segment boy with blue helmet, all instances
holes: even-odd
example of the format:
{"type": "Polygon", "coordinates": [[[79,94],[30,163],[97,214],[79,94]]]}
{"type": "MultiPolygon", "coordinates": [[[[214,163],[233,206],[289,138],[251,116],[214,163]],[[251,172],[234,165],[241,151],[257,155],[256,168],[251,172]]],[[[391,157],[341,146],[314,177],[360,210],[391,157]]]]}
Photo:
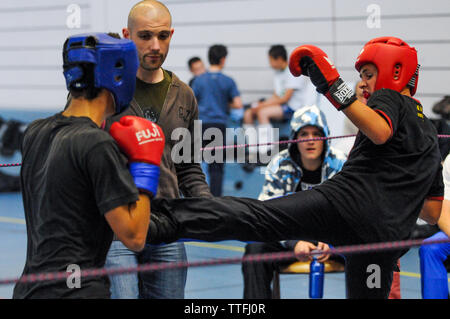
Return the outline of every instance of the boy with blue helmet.
{"type": "MultiPolygon", "coordinates": [[[[131,41],[118,39],[102,33],[73,35],[65,42],[63,52],[65,79],[72,98],[66,110],[50,117],[32,122],[25,132],[22,145],[22,155],[21,180],[28,239],[26,260],[23,275],[52,272],[80,271],[93,268],[103,268],[114,233],[129,248],[139,252],[144,246],[149,224],[150,200],[157,191],[159,164],[164,144],[164,137],[159,127],[146,120],[129,117],[111,129],[111,135],[99,128],[106,118],[126,108],[134,93],[134,80],[138,63],[136,49],[131,41]],[[119,148],[123,150],[128,159],[122,154],[119,148]],[[151,140],[147,136],[158,136],[151,140]]],[[[13,298],[110,298],[108,277],[91,278],[79,278],[73,281],[18,282],[14,289],[13,298]]]]}
{"type": "Polygon", "coordinates": [[[135,78],[138,66],[136,47],[132,41],[125,39],[116,38],[104,33],[95,33],[93,34],[82,34],[70,37],[65,42],[63,51],[64,71],[67,89],[71,92],[73,97],[79,97],[81,92],[85,92],[86,97],[90,97],[94,98],[101,89],[106,89],[114,96],[115,108],[115,113],[120,113],[127,107],[133,96],[135,88],[135,78]]]}

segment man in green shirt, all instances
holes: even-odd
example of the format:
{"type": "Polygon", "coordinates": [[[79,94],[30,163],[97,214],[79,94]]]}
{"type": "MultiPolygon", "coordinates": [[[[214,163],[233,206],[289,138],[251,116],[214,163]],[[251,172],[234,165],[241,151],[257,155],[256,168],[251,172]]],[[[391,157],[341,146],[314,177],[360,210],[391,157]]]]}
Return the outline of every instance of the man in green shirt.
{"type": "Polygon", "coordinates": [[[171,75],[167,71],[162,69],[164,76],[163,80],[161,82],[153,83],[149,83],[142,80],[138,77],[136,79],[136,92],[134,97],[136,101],[141,107],[145,117],[153,122],[157,122],[161,113],[162,108],[164,104],[165,98],[172,79],[171,75]]]}
{"type": "MultiPolygon", "coordinates": [[[[197,103],[191,89],[173,73],[162,68],[163,63],[168,53],[170,41],[174,31],[169,10],[160,2],[152,0],[138,2],[131,10],[129,15],[127,28],[122,29],[124,37],[132,40],[136,44],[140,64],[137,74],[135,95],[127,110],[107,121],[106,130],[115,121],[126,115],[135,115],[144,117],[158,124],[163,130],[166,140],[164,151],[160,168],[160,176],[157,197],[165,198],[192,197],[212,197],[199,163],[195,163],[193,155],[189,161],[179,163],[171,157],[172,149],[177,142],[170,139],[175,128],[186,128],[194,137],[194,122],[198,117],[197,103]]],[[[144,273],[140,274],[129,274],[110,277],[112,298],[163,298],[167,299],[184,298],[184,290],[187,272],[186,268],[174,270],[144,273]]],[[[106,267],[123,267],[134,266],[138,263],[169,262],[181,262],[186,260],[185,248],[183,243],[175,243],[163,246],[153,245],[146,245],[143,251],[137,254],[129,250],[116,240],[112,244],[107,257],[106,267]]],[[[195,140],[192,138],[192,148],[195,140]]]]}

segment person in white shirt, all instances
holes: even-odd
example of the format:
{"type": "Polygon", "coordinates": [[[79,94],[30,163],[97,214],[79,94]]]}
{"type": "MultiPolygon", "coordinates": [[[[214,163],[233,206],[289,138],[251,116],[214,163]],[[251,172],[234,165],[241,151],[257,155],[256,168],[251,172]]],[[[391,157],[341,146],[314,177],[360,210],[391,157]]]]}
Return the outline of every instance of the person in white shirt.
{"type": "MultiPolygon", "coordinates": [[[[270,66],[275,71],[274,80],[274,91],[271,97],[261,101],[253,102],[250,107],[245,112],[243,118],[243,128],[246,129],[252,128],[256,119],[258,123],[257,131],[258,133],[258,143],[261,144],[274,142],[274,135],[271,120],[290,120],[294,112],[298,109],[306,105],[314,105],[317,101],[318,95],[308,77],[294,77],[289,70],[288,65],[287,51],[283,45],[272,45],[268,53],[270,66]]],[[[259,153],[266,153],[271,146],[259,146],[259,153]]],[[[250,153],[256,153],[257,149],[254,147],[249,148],[250,153]]]]}

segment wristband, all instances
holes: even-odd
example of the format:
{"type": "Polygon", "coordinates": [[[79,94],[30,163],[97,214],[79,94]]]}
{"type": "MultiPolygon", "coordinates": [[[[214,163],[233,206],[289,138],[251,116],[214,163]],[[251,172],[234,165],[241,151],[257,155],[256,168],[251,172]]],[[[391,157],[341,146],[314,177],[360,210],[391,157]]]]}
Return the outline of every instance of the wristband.
{"type": "Polygon", "coordinates": [[[340,111],[351,105],[357,98],[351,87],[346,84],[341,78],[338,78],[329,89],[325,95],[332,104],[340,111]]]}
{"type": "Polygon", "coordinates": [[[152,199],[157,193],[158,186],[159,180],[160,170],[159,166],[151,164],[146,163],[134,162],[129,165],[129,170],[131,174],[138,189],[149,194],[152,199]]]}

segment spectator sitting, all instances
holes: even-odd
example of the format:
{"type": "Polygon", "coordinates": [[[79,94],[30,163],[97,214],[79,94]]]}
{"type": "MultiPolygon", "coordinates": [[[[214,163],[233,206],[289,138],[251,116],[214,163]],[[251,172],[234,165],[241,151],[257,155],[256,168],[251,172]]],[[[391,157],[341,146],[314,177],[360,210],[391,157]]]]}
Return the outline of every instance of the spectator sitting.
{"type": "MultiPolygon", "coordinates": [[[[250,108],[245,111],[243,119],[244,129],[252,128],[255,118],[258,122],[258,143],[261,144],[274,142],[274,135],[271,120],[281,120],[285,119],[289,120],[294,112],[302,106],[316,104],[317,94],[308,77],[294,77],[289,70],[288,65],[287,51],[283,45],[273,45],[269,50],[268,54],[270,67],[275,71],[274,80],[274,91],[271,97],[265,100],[252,103],[250,108]]],[[[271,145],[264,145],[259,147],[259,153],[266,153],[272,148],[271,145]]],[[[250,156],[254,157],[256,152],[258,151],[256,147],[249,148],[250,156]]]]}
{"type": "MultiPolygon", "coordinates": [[[[315,186],[330,178],[340,171],[346,159],[344,153],[330,146],[328,141],[319,140],[290,144],[289,148],[282,151],[273,157],[266,170],[265,182],[258,200],[266,200],[313,188],[315,186]]],[[[273,278],[274,268],[280,266],[280,262],[264,262],[260,263],[244,263],[242,267],[244,282],[244,299],[270,299],[272,295],[270,285],[273,278]]],[[[309,139],[319,137],[329,136],[329,131],[325,117],[318,107],[314,105],[301,108],[295,112],[291,121],[292,139],[309,139]]],[[[308,253],[316,249],[325,250],[329,248],[327,244],[320,242],[313,242],[300,240],[291,240],[282,242],[264,243],[253,243],[246,246],[245,255],[274,252],[291,251],[298,253],[308,253]]],[[[327,254],[318,257],[318,262],[325,262],[328,258],[327,254]]],[[[289,264],[294,260],[282,261],[282,264],[289,264]]]]}

